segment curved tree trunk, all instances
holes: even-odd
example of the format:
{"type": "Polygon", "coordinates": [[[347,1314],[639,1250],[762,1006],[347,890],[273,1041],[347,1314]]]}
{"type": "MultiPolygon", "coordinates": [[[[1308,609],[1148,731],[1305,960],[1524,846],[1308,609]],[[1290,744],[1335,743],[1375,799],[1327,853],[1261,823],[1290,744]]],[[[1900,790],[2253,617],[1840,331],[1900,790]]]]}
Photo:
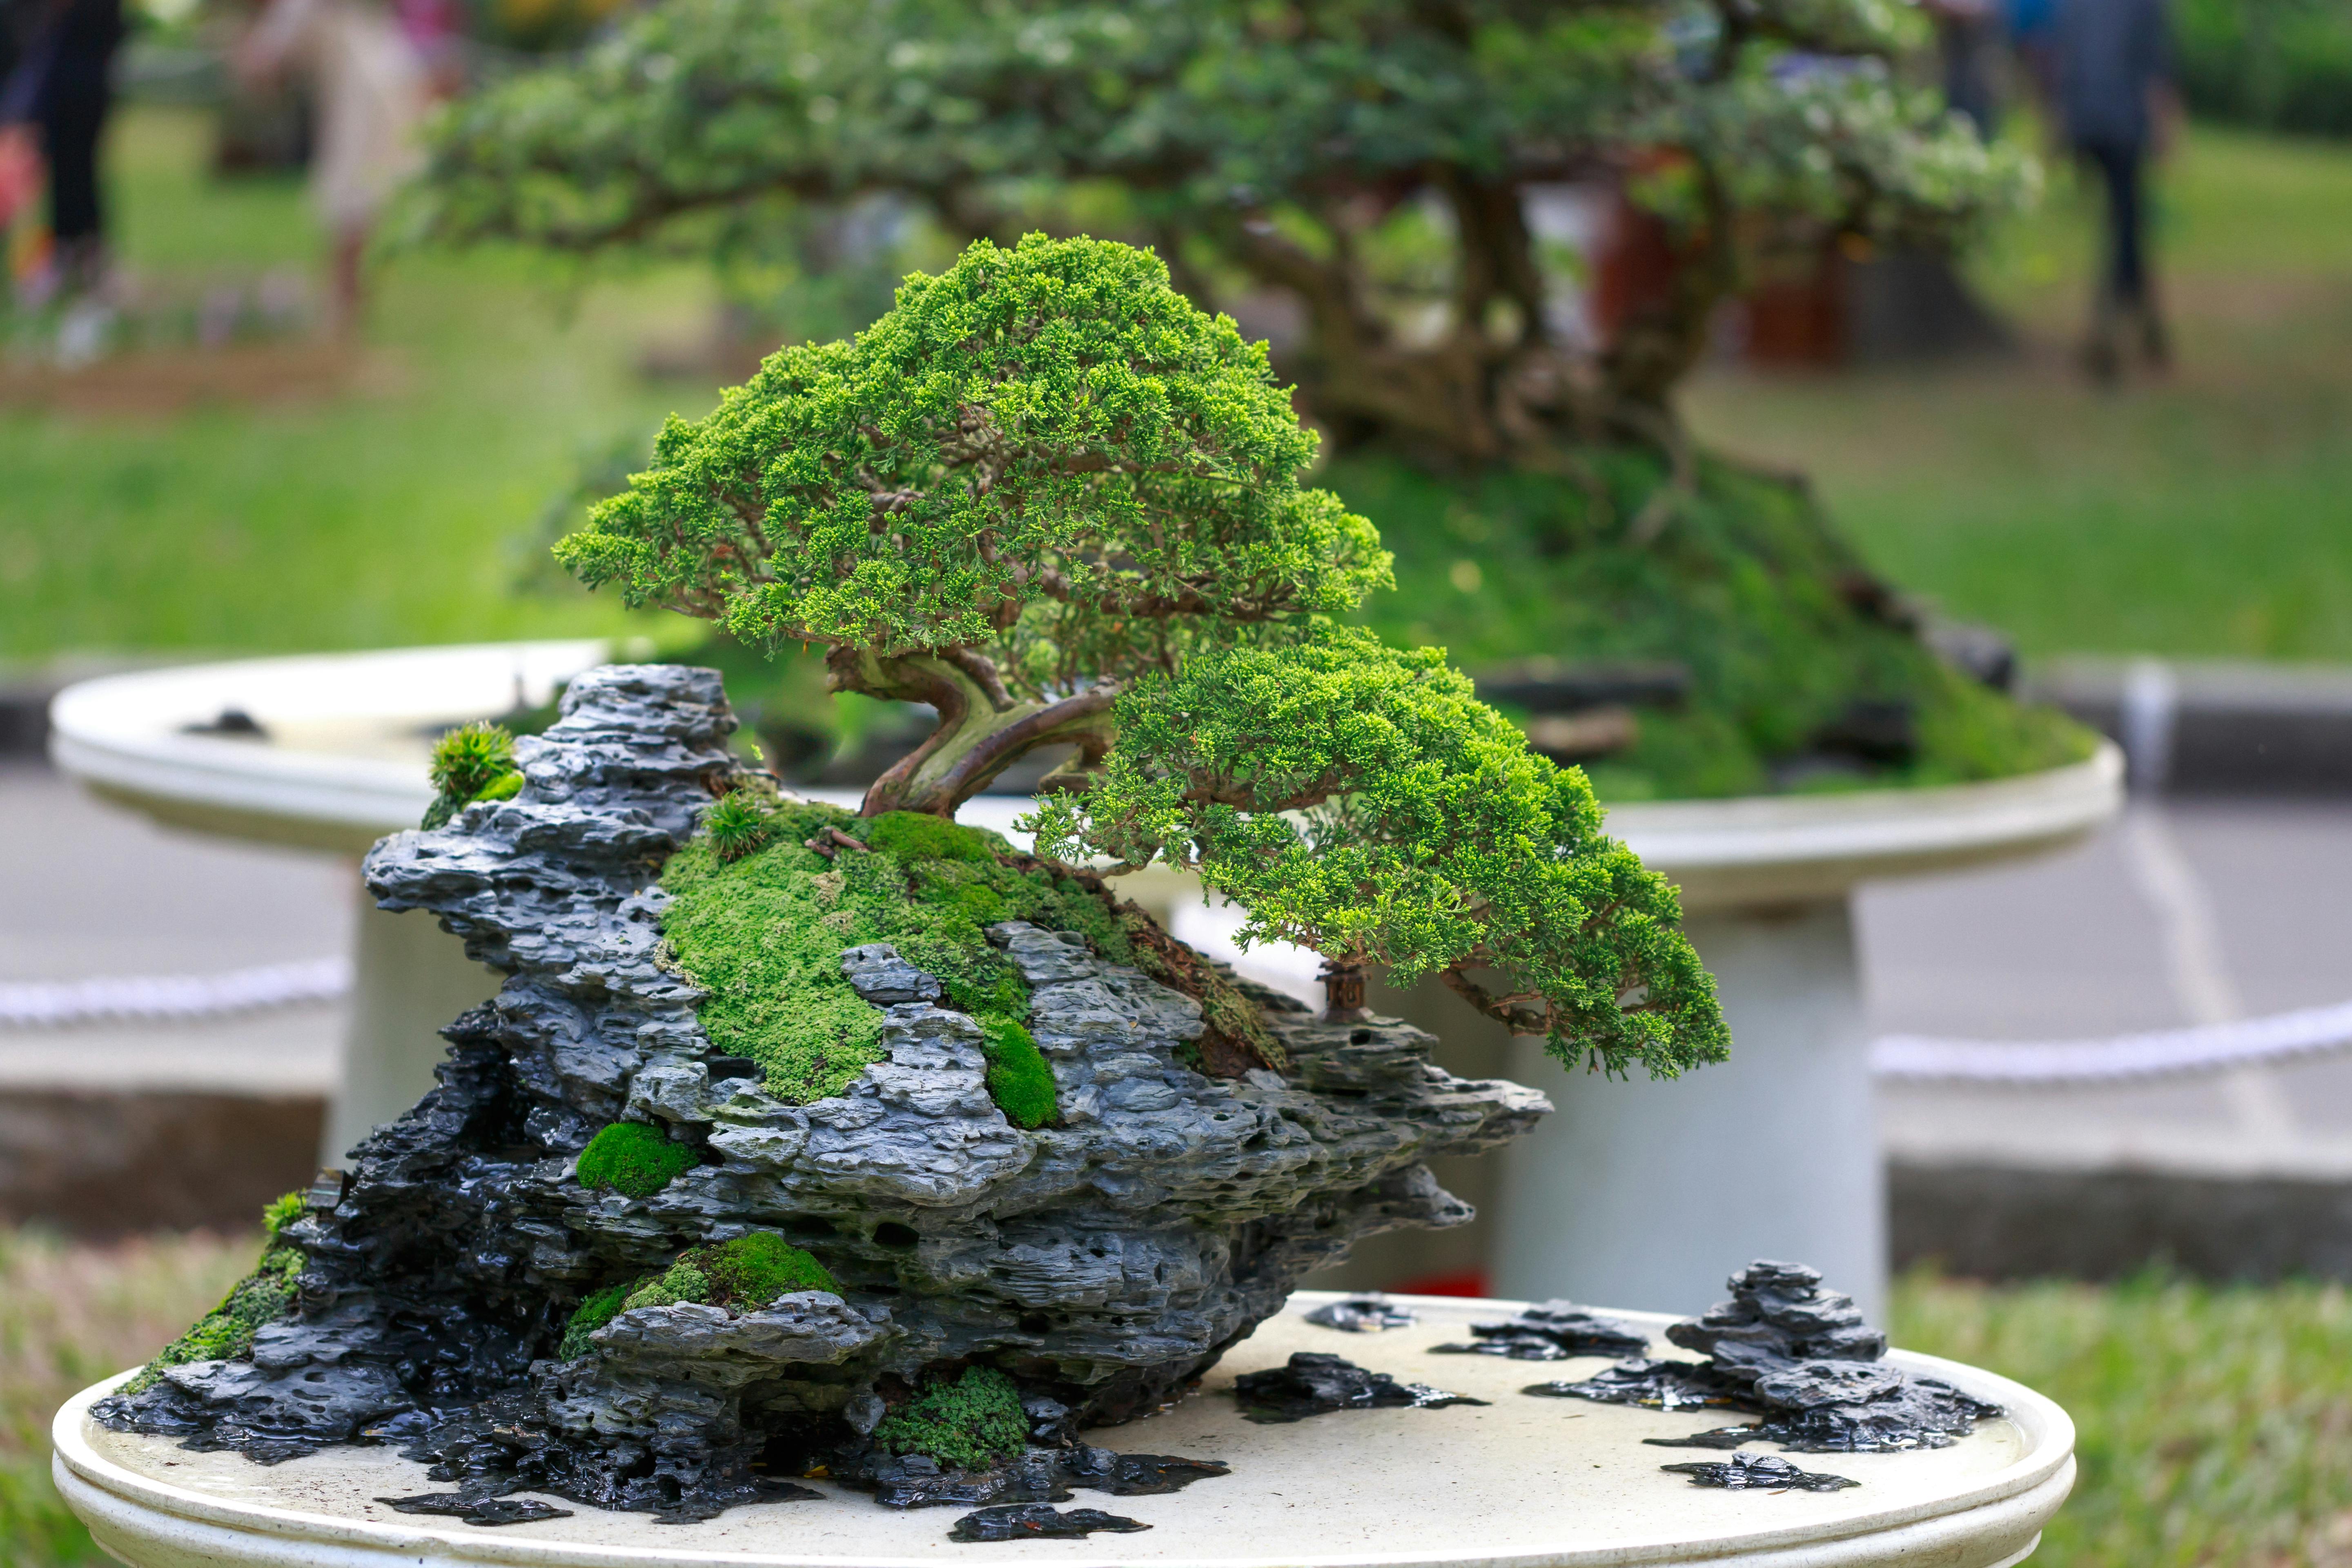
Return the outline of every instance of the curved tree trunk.
{"type": "Polygon", "coordinates": [[[887,657],[868,648],[835,648],[828,656],[828,689],[931,705],[940,723],[922,744],[874,782],[862,803],[861,816],[872,816],[893,811],[917,811],[948,817],[1020,757],[1043,745],[1076,744],[1080,756],[1048,777],[1048,787],[1073,787],[1106,754],[1115,736],[1110,711],[1120,689],[1108,682],[1053,702],[1016,700],[1008,693],[992,662],[974,649],[958,648],[887,657]]]}

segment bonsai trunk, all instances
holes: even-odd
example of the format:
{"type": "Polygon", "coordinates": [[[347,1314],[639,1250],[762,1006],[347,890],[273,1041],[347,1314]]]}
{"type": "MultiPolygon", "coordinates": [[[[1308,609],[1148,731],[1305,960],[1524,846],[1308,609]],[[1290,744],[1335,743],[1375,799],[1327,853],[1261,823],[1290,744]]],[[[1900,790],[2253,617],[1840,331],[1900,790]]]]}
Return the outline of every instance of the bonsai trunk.
{"type": "Polygon", "coordinates": [[[922,744],[874,782],[862,803],[861,816],[872,816],[893,811],[914,811],[951,817],[963,801],[977,794],[1014,761],[1038,746],[1075,743],[1080,755],[1049,775],[1041,789],[1077,786],[1108,751],[1114,738],[1111,710],[1119,689],[1108,682],[1052,702],[1015,699],[1008,692],[992,663],[977,650],[961,647],[886,657],[869,648],[835,648],[828,658],[828,687],[888,700],[928,703],[940,714],[940,724],[922,744]]]}

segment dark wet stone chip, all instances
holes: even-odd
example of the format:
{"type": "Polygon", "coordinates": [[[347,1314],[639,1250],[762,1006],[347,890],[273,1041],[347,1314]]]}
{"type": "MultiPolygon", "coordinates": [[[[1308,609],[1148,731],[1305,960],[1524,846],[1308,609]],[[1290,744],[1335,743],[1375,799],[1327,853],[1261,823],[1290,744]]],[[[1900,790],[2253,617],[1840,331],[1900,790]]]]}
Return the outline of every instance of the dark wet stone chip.
{"type": "Polygon", "coordinates": [[[468,1524],[489,1527],[572,1517],[573,1511],[537,1500],[497,1496],[476,1496],[462,1492],[441,1492],[402,1497],[383,1497],[374,1500],[405,1514],[453,1516],[468,1524]]]}
{"type": "Polygon", "coordinates": [[[981,1472],[947,1468],[922,1456],[891,1456],[870,1450],[833,1468],[834,1476],[846,1484],[870,1489],[883,1506],[904,1509],[955,1505],[968,1508],[1056,1503],[1070,1500],[1075,1487],[1120,1496],[1156,1495],[1176,1492],[1194,1481],[1231,1473],[1224,1463],[1151,1454],[1129,1454],[1080,1444],[1063,1448],[1034,1447],[999,1466],[981,1472]]]}
{"type": "Polygon", "coordinates": [[[1535,1361],[1560,1360],[1576,1355],[1642,1355],[1648,1350],[1648,1337],[1618,1321],[1597,1315],[1562,1300],[1537,1304],[1511,1321],[1472,1326],[1473,1343],[1433,1346],[1433,1353],[1474,1353],[1535,1361]]]}
{"type": "Polygon", "coordinates": [[[1030,1503],[983,1509],[960,1517],[949,1533],[951,1541],[966,1542],[1001,1542],[1031,1539],[1076,1539],[1098,1531],[1132,1532],[1152,1528],[1140,1521],[1097,1510],[1082,1508],[1063,1511],[1047,1505],[1030,1503]]]}
{"type": "Polygon", "coordinates": [[[1412,1326],[1418,1320],[1411,1310],[1376,1294],[1326,1304],[1307,1314],[1307,1321],[1316,1325],[1352,1332],[1375,1332],[1412,1326]]]}
{"type": "Polygon", "coordinates": [[[1861,1483],[1848,1478],[1827,1473],[1805,1471],[1779,1456],[1736,1453],[1725,1461],[1693,1461],[1662,1466],[1665,1471],[1688,1475],[1695,1486],[1737,1490],[1799,1490],[1824,1492],[1858,1487],[1861,1483]]]}
{"type": "Polygon", "coordinates": [[[1454,1405],[1486,1405],[1487,1402],[1416,1384],[1399,1384],[1391,1374],[1370,1372],[1328,1352],[1294,1352],[1286,1367],[1243,1374],[1235,1380],[1234,1389],[1245,1419],[1260,1424],[1286,1423],[1339,1410],[1407,1407],[1440,1408],[1454,1405]]]}
{"type": "Polygon", "coordinates": [[[1749,1409],[1740,1389],[1707,1363],[1634,1358],[1616,1363],[1585,1380],[1555,1382],[1527,1386],[1522,1392],[1542,1397],[1571,1397],[1663,1410],[1711,1408],[1749,1409]]]}

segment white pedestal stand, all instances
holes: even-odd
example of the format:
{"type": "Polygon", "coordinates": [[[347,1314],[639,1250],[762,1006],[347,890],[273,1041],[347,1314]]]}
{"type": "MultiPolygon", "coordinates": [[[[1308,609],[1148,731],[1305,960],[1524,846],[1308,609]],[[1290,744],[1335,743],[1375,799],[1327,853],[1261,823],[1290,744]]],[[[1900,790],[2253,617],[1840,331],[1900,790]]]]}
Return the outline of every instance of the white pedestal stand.
{"type": "MultiPolygon", "coordinates": [[[[104,1548],[131,1568],[913,1568],[968,1562],[1255,1568],[1631,1568],[1702,1563],[1716,1568],[2005,1568],[2028,1557],[2073,1483],[2073,1426],[2061,1408],[2026,1388],[1970,1367],[1896,1352],[1896,1358],[2003,1405],[2009,1413],[1948,1448],[1900,1454],[1790,1456],[1799,1466],[1862,1483],[1832,1493],[1699,1489],[1661,1466],[1721,1455],[1643,1444],[1723,1425],[1723,1412],[1662,1413],[1522,1394],[1527,1384],[1591,1374],[1604,1357],[1538,1364],[1427,1352],[1520,1303],[1412,1298],[1421,1323],[1379,1335],[1351,1335],[1307,1324],[1302,1313],[1327,1298],[1303,1292],[1208,1373],[1201,1389],[1161,1415],[1093,1435],[1118,1448],[1225,1460],[1234,1471],[1172,1494],[1119,1499],[1081,1491],[1064,1508],[1095,1507],[1149,1524],[1148,1531],[1074,1541],[958,1544],[946,1538],[961,1508],[894,1512],[820,1479],[821,1500],[740,1508],[701,1524],[667,1525],[551,1500],[573,1517],[492,1529],[397,1513],[377,1499],[442,1489],[419,1466],[381,1447],[345,1447],[271,1467],[96,1427],[85,1412],[105,1384],[67,1405],[53,1426],[58,1489],[104,1548]],[[1246,1424],[1225,1392],[1237,1373],[1275,1365],[1300,1349],[1333,1352],[1374,1370],[1491,1401],[1486,1406],[1338,1412],[1282,1426],[1246,1424]]],[[[1619,1313],[1655,1335],[1667,1319],[1619,1313]]]]}
{"type": "MultiPolygon", "coordinates": [[[[1885,1203],[1850,895],[1856,884],[2044,853],[2077,841],[2114,816],[2122,802],[2121,755],[2105,746],[2086,763],[1999,782],[1916,790],[1628,805],[1611,808],[1606,826],[1681,888],[1690,936],[1716,978],[1734,1038],[1732,1059],[1669,1082],[1567,1073],[1532,1040],[1512,1038],[1434,982],[1407,993],[1375,990],[1374,1010],[1398,1013],[1441,1037],[1440,1061],[1460,1074],[1506,1076],[1551,1095],[1559,1110],[1486,1164],[1440,1169],[1439,1178],[1489,1215],[1486,1255],[1467,1250],[1468,1238],[1413,1233],[1366,1244],[1362,1277],[1408,1278],[1485,1268],[1496,1290],[1515,1297],[1631,1301],[1645,1308],[1693,1314],[1720,1297],[1727,1264],[1762,1256],[1811,1263],[1877,1318],[1885,1304],[1885,1203]]],[[[1312,956],[1227,949],[1243,968],[1300,993],[1312,956]]],[[[1195,905],[1174,915],[1178,934],[1216,949],[1219,921],[1195,905]]]]}
{"type": "MultiPolygon", "coordinates": [[[[547,701],[556,685],[608,657],[604,640],[572,640],[257,659],[149,671],[82,682],[59,694],[52,706],[52,760],[99,795],[178,827],[357,858],[383,835],[415,825],[433,797],[425,767],[439,728],[547,701]],[[260,724],[266,739],[189,731],[234,710],[260,724]]],[[[353,994],[339,1089],[322,1142],[321,1163],[334,1166],[368,1129],[405,1110],[428,1089],[446,1047],[436,1032],[464,1010],[496,993],[499,977],[466,958],[461,943],[422,912],[395,916],[378,910],[358,884],[355,866],[352,880],[362,908],[353,931],[353,994]]]]}

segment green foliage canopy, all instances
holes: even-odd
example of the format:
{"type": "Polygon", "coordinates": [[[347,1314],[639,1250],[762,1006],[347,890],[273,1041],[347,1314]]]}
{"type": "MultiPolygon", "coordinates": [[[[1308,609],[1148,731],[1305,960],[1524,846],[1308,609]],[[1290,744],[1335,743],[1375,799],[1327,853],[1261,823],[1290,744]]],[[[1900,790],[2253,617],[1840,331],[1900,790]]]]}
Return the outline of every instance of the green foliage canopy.
{"type": "Polygon", "coordinates": [[[1437,650],[1395,651],[1362,631],[1322,626],[1295,643],[1205,652],[1174,676],[1141,680],[1118,704],[1118,738],[1092,789],[1046,803],[1037,823],[1043,853],[1109,855],[1133,867],[1159,859],[1190,869],[1248,910],[1244,939],[1299,942],[1347,965],[1379,964],[1402,984],[1434,972],[1473,1004],[1522,1033],[1545,1035],[1555,1056],[1621,1072],[1637,1059],[1661,1077],[1723,1058],[1727,1040],[1710,980],[1677,928],[1680,911],[1673,889],[1601,830],[1601,815],[1583,775],[1531,753],[1517,728],[1482,703],[1437,650]]]}
{"type": "Polygon", "coordinates": [[[1534,204],[1542,187],[1640,165],[1643,199],[1675,219],[1691,258],[1679,295],[1603,366],[1614,398],[1654,407],[1700,352],[1706,312],[1738,279],[1746,248],[1814,244],[1832,230],[1930,243],[1954,237],[2021,192],[2024,166],[1948,119],[1935,98],[1903,89],[1887,60],[1924,32],[1907,0],[663,0],[572,66],[522,76],[458,108],[437,138],[423,224],[445,238],[515,237],[573,252],[671,239],[707,248],[711,228],[886,193],[915,203],[954,237],[1087,228],[1156,243],[1198,304],[1267,289],[1295,300],[1306,338],[1290,366],[1328,429],[1392,437],[1475,458],[1528,453],[1596,414],[1548,316],[1534,204]]]}

